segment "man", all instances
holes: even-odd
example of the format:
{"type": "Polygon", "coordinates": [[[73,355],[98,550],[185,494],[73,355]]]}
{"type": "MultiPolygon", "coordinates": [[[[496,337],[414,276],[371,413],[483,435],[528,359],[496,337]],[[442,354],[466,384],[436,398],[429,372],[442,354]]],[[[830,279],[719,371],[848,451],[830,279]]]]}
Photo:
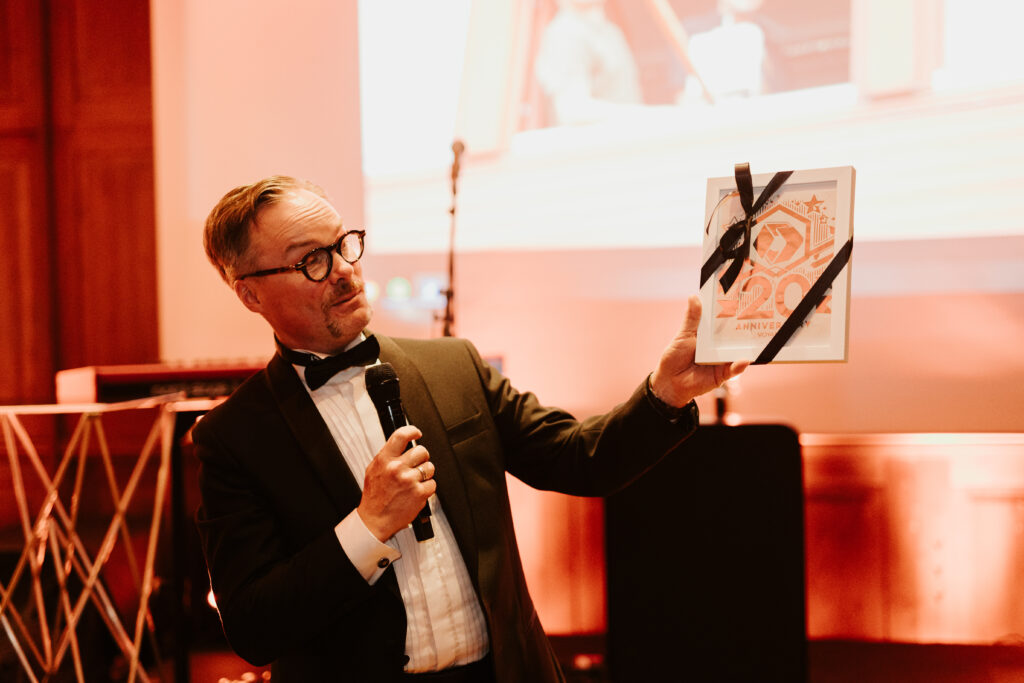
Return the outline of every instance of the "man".
{"type": "Polygon", "coordinates": [[[605,415],[580,423],[564,412],[540,406],[533,394],[518,392],[463,340],[396,340],[366,332],[371,316],[361,269],[363,234],[347,229],[319,187],[287,177],[274,177],[230,191],[210,213],[203,238],[208,256],[245,306],[263,316],[274,330],[279,351],[269,364],[196,425],[193,436],[201,463],[199,524],[212,583],[227,639],[238,654],[256,665],[273,661],[274,681],[495,681],[520,683],[564,680],[528,595],[515,541],[505,481],[505,471],[536,487],[580,495],[606,495],[636,478],[693,431],[698,421],[693,398],[742,370],[746,364],[697,367],[693,361],[700,302],[691,298],[684,327],[666,350],[654,372],[624,404],[605,415]],[[365,383],[364,366],[379,358],[396,370],[409,423],[386,440],[365,383]],[[408,526],[429,500],[434,537],[420,543],[408,526]],[[327,377],[334,360],[318,360],[350,348],[357,364],[327,377]]]}

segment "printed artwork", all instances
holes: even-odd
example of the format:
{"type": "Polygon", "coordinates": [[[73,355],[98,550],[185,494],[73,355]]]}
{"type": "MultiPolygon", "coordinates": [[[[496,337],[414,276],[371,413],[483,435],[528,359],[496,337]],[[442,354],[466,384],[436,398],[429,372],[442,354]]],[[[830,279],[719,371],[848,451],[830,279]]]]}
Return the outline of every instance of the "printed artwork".
{"type": "MultiPolygon", "coordinates": [[[[721,282],[722,267],[702,285],[704,312],[702,326],[706,342],[702,359],[699,333],[698,361],[711,361],[706,352],[714,348],[714,360],[754,359],[762,348],[778,333],[851,236],[852,210],[852,167],[795,172],[755,215],[750,227],[750,249],[736,279],[726,292],[721,282]],[[848,171],[849,187],[844,187],[845,177],[828,171],[848,171]],[[823,174],[835,177],[812,179],[823,174]]],[[[848,263],[821,299],[798,325],[774,360],[845,360],[845,337],[848,308],[847,293],[850,269],[848,263]],[[836,309],[836,289],[841,289],[841,306],[836,309]]],[[[726,228],[746,219],[735,181],[715,179],[709,182],[709,218],[704,251],[706,260],[718,244],[726,228]]],[[[773,174],[754,176],[753,197],[758,197],[773,174]]]]}

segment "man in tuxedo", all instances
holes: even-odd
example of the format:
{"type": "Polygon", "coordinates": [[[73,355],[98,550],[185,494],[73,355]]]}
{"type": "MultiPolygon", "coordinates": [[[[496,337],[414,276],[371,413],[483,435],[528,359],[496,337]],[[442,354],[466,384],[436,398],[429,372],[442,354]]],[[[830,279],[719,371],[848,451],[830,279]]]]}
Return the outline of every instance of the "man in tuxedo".
{"type": "Polygon", "coordinates": [[[683,327],[650,374],[624,403],[606,414],[580,422],[561,410],[542,407],[534,395],[517,391],[463,339],[395,340],[367,331],[371,316],[361,269],[363,232],[348,229],[319,187],[293,178],[276,176],[230,191],[210,213],[203,238],[209,258],[246,307],[263,316],[274,330],[279,351],[270,362],[195,426],[193,438],[201,464],[199,525],[211,579],[226,636],[236,652],[255,665],[273,662],[273,681],[462,681],[539,682],[564,680],[528,594],[517,549],[505,481],[506,471],[537,488],[587,496],[606,495],[630,483],[693,432],[699,419],[693,398],[743,370],[745,364],[698,366],[693,363],[700,303],[691,298],[683,327]],[[365,384],[366,365],[389,362],[400,379],[401,397],[409,423],[386,438],[365,384]],[[428,504],[433,537],[420,541],[408,526],[428,504]]]}

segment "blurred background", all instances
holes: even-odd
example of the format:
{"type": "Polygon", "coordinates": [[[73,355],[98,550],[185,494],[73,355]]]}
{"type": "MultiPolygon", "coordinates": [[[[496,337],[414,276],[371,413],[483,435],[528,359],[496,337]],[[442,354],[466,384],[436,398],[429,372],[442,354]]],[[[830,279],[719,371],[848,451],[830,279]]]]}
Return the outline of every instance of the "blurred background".
{"type": "MultiPolygon", "coordinates": [[[[449,284],[454,288],[454,333],[469,338],[521,388],[584,417],[621,402],[642,381],[681,322],[686,297],[698,291],[707,178],[731,175],[734,163],[749,162],[754,173],[851,165],[857,171],[848,362],[755,367],[729,386],[725,409],[730,423],[788,425],[802,438],[808,634],[812,642],[880,642],[985,646],[1020,645],[1024,625],[1024,445],[1024,223],[1019,196],[1024,174],[1024,49],[1017,36],[1024,8],[1001,0],[434,0],[150,0],[0,1],[0,404],[51,403],[57,370],[142,363],[189,369],[221,364],[260,365],[274,352],[270,329],[238,303],[204,258],[200,237],[207,212],[228,189],[277,172],[308,178],[325,187],[349,226],[367,228],[365,267],[375,305],[374,331],[400,336],[439,337],[449,284]],[[454,250],[454,282],[448,282],[449,248],[454,250]]],[[[603,502],[534,492],[510,480],[520,545],[541,620],[553,636],[584,637],[598,656],[608,626],[603,502]]],[[[8,546],[16,545],[14,508],[0,506],[8,546]]],[[[699,403],[708,421],[717,413],[712,396],[699,403]]]]}

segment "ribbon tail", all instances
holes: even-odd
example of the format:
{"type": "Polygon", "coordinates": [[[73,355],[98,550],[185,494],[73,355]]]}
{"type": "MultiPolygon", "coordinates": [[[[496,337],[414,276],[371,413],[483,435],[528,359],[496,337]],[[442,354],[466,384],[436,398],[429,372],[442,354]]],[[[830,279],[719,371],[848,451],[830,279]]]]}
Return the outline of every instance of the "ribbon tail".
{"type": "Polygon", "coordinates": [[[746,259],[743,254],[738,254],[733,259],[719,281],[722,287],[724,292],[728,293],[738,276],[746,259]]]}
{"type": "Polygon", "coordinates": [[[735,249],[735,244],[741,237],[743,228],[741,223],[737,222],[729,226],[723,233],[719,243],[715,250],[703,265],[701,271],[701,279],[700,286],[702,287],[714,274],[723,263],[734,255],[735,249]]]}
{"type": "Polygon", "coordinates": [[[726,261],[721,248],[719,245],[701,268],[700,283],[701,289],[704,285],[723,263],[726,261]]]}
{"type": "Polygon", "coordinates": [[[825,269],[787,319],[753,362],[754,365],[766,364],[772,361],[782,347],[786,344],[808,316],[821,302],[837,276],[846,265],[851,257],[853,242],[851,237],[836,254],[829,266],[825,269]]]}

